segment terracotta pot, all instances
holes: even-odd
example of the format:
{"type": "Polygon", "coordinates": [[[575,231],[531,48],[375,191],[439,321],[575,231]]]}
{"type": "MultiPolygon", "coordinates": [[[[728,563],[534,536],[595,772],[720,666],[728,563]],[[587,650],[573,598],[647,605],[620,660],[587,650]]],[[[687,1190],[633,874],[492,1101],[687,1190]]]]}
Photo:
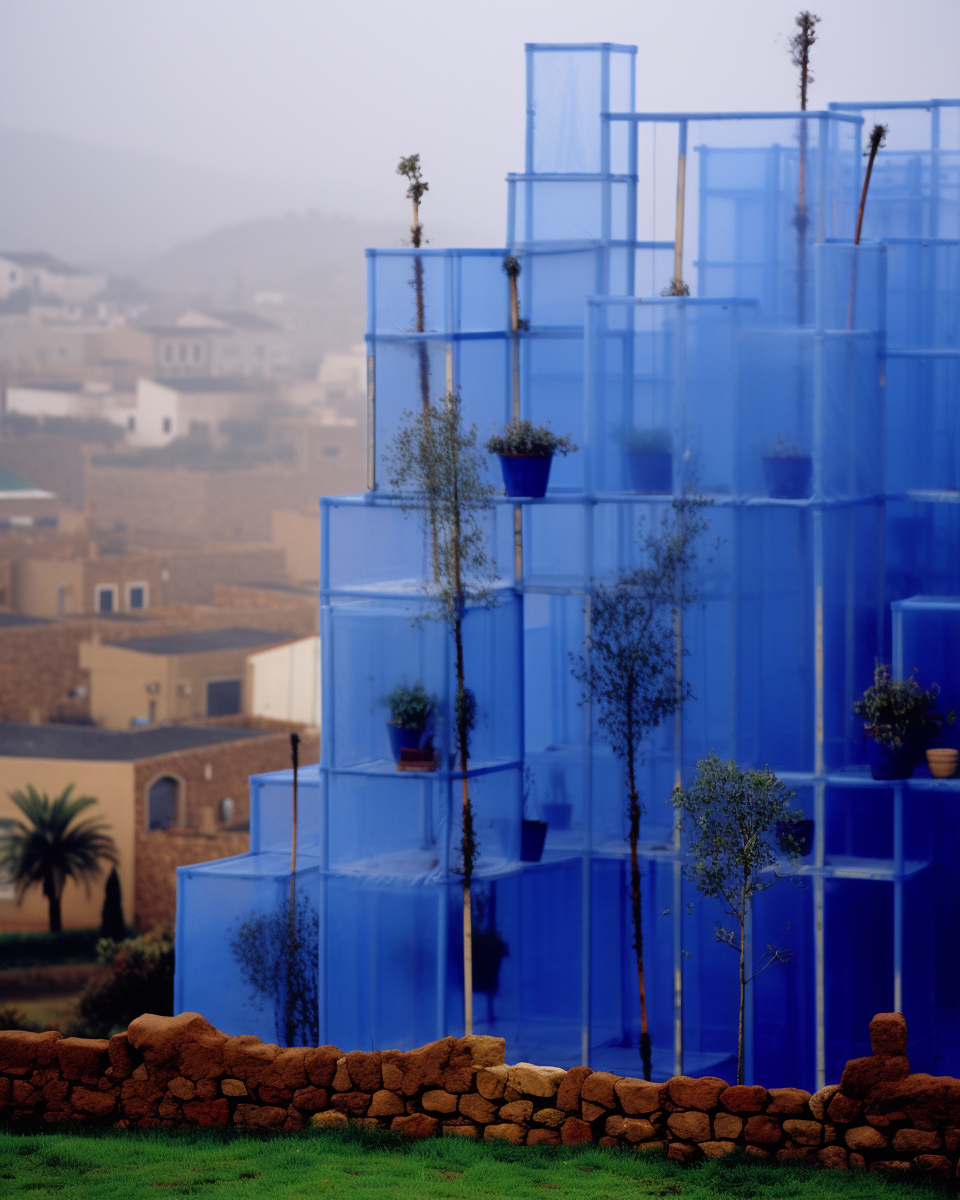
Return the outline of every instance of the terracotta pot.
{"type": "Polygon", "coordinates": [[[926,751],[926,758],[928,767],[932,776],[936,778],[951,778],[956,772],[958,761],[958,750],[949,748],[935,748],[926,751]]]}

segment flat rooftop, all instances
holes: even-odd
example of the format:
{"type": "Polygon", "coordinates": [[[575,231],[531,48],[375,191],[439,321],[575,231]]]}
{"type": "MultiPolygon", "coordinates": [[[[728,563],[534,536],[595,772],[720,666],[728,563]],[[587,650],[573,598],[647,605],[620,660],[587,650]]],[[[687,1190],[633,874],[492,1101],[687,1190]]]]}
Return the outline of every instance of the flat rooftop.
{"type": "Polygon", "coordinates": [[[184,655],[208,652],[241,649],[257,649],[300,638],[301,634],[268,631],[242,627],[231,627],[225,629],[182,633],[152,637],[136,638],[106,643],[118,648],[142,653],[160,655],[184,655]]]}
{"type": "Polygon", "coordinates": [[[164,726],[128,732],[104,730],[90,727],[52,724],[40,725],[0,722],[0,757],[20,757],[71,760],[114,761],[135,761],[175,752],[266,736],[267,732],[254,729],[217,726],[164,726]]]}

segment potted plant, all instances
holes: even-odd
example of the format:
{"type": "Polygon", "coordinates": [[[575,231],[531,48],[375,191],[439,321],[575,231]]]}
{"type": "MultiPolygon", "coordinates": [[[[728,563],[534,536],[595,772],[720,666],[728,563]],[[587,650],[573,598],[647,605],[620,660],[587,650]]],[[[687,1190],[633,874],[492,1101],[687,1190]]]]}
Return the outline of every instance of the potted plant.
{"type": "Polygon", "coordinates": [[[547,821],[533,819],[527,816],[530,796],[533,789],[532,776],[529,765],[525,765],[523,771],[523,815],[521,829],[521,841],[520,860],[526,862],[539,862],[542,856],[548,825],[547,821]]]}
{"type": "Polygon", "coordinates": [[[810,483],[812,471],[812,459],[800,446],[779,436],[775,443],[768,453],[763,456],[763,466],[768,495],[772,498],[785,499],[806,499],[810,493],[810,483]]]}
{"type": "Polygon", "coordinates": [[[853,706],[854,713],[863,718],[868,748],[868,757],[872,778],[884,780],[906,779],[911,776],[923,739],[939,732],[945,722],[952,724],[955,719],[954,711],[941,718],[937,710],[936,701],[940,688],[935,683],[926,691],[915,680],[915,672],[906,680],[893,680],[890,665],[876,663],[874,671],[874,683],[853,706]]]}
{"type": "Polygon", "coordinates": [[[671,432],[663,427],[641,430],[633,429],[622,432],[621,439],[633,491],[643,494],[668,494],[673,492],[673,450],[671,432]]]}
{"type": "Polygon", "coordinates": [[[404,759],[404,751],[430,752],[426,755],[432,760],[432,716],[437,698],[427,693],[422,683],[417,681],[412,688],[400,683],[384,700],[390,711],[388,729],[393,755],[398,764],[404,759]]]}
{"type": "Polygon", "coordinates": [[[559,453],[565,455],[579,449],[568,436],[558,436],[546,425],[536,425],[525,419],[517,419],[504,426],[500,433],[492,435],[486,443],[488,452],[499,456],[507,496],[540,498],[545,495],[553,455],[559,453]]]}

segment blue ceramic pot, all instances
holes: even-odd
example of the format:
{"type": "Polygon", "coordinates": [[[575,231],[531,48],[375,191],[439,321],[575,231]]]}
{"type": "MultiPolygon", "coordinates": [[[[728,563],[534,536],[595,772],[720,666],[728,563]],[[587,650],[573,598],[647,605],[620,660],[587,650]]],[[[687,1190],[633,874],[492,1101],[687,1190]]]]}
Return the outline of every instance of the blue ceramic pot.
{"type": "Polygon", "coordinates": [[[413,730],[399,727],[388,723],[388,728],[394,760],[400,762],[402,749],[425,749],[430,745],[431,737],[425,730],[413,730]]]}
{"type": "Polygon", "coordinates": [[[669,494],[673,491],[672,468],[672,454],[664,452],[649,453],[637,451],[630,451],[626,454],[632,490],[641,494],[669,494]]]}
{"type": "Polygon", "coordinates": [[[771,498],[794,499],[804,499],[809,497],[812,468],[812,460],[809,456],[791,457],[763,456],[763,468],[768,494],[771,498]]]}
{"type": "Polygon", "coordinates": [[[917,756],[917,747],[909,742],[899,747],[889,747],[871,738],[867,740],[868,761],[872,777],[878,780],[898,780],[907,779],[912,776],[917,756]]]}
{"type": "Polygon", "coordinates": [[[526,862],[539,862],[541,859],[548,827],[547,822],[523,819],[521,833],[521,845],[520,860],[526,862]]]}
{"type": "Polygon", "coordinates": [[[552,459],[551,455],[500,455],[500,460],[506,494],[511,497],[542,498],[546,492],[552,459]]]}

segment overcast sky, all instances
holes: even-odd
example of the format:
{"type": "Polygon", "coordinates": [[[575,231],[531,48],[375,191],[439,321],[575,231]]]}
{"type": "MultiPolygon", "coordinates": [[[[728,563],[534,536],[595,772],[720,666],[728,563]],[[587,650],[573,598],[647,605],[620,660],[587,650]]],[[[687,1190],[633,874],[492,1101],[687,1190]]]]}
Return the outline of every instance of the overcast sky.
{"type": "MultiPolygon", "coordinates": [[[[641,109],[796,108],[796,79],[786,48],[799,0],[481,0],[350,0],[0,0],[0,124],[13,129],[50,132],[284,184],[290,203],[376,218],[393,216],[404,203],[394,168],[399,155],[420,151],[431,187],[423,218],[488,243],[502,240],[505,172],[522,168],[524,42],[529,41],[612,41],[638,44],[638,104],[641,109]]],[[[810,0],[821,19],[811,108],[835,99],[914,99],[960,95],[960,0],[810,0]]]]}

